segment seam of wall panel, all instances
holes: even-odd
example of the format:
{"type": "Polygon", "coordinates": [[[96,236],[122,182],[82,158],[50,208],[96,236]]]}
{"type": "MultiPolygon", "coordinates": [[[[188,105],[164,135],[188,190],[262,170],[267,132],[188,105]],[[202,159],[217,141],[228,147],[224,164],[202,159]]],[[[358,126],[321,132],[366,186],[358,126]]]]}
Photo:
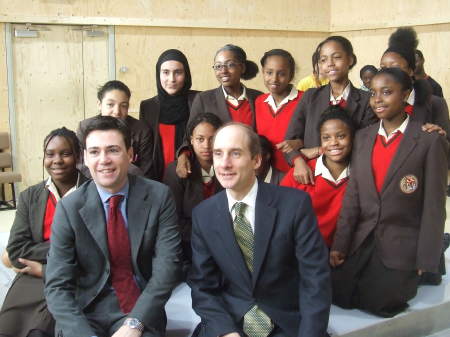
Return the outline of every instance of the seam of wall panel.
{"type": "Polygon", "coordinates": [[[109,80],[115,80],[116,78],[116,65],[115,44],[115,27],[113,26],[108,26],[108,68],[109,80]]]}
{"type": "MultiPolygon", "coordinates": [[[[14,85],[13,62],[12,30],[12,23],[5,23],[5,40],[6,54],[7,76],[8,100],[9,124],[10,135],[11,141],[11,146],[10,150],[12,155],[13,164],[13,168],[17,168],[16,151],[16,146],[17,142],[16,135],[16,121],[15,104],[14,85]]],[[[14,184],[15,195],[18,196],[18,191],[17,184],[14,184]]]]}

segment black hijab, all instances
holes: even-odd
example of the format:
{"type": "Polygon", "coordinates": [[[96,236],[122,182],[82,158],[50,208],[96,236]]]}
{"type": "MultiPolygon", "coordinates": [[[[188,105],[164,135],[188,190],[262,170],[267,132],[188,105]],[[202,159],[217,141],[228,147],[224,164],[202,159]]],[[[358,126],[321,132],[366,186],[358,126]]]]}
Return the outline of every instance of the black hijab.
{"type": "Polygon", "coordinates": [[[158,59],[156,66],[156,79],[159,103],[160,103],[160,112],[159,123],[175,125],[175,152],[183,141],[185,134],[187,122],[189,118],[188,93],[192,83],[190,70],[188,62],[184,54],[180,51],[176,49],[170,49],[163,52],[158,59]],[[161,65],[167,61],[177,61],[183,64],[185,75],[185,80],[183,88],[176,95],[169,95],[162,87],[160,79],[160,75],[161,65]]]}

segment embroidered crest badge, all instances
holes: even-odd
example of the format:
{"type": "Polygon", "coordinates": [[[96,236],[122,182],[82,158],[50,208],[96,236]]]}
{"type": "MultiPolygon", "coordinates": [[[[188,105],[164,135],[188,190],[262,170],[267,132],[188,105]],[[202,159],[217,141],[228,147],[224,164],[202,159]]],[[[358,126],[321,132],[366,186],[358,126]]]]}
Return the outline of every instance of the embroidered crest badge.
{"type": "Polygon", "coordinates": [[[407,175],[403,177],[400,182],[400,188],[402,192],[406,194],[410,194],[414,192],[418,187],[418,180],[416,176],[412,175],[407,175]]]}

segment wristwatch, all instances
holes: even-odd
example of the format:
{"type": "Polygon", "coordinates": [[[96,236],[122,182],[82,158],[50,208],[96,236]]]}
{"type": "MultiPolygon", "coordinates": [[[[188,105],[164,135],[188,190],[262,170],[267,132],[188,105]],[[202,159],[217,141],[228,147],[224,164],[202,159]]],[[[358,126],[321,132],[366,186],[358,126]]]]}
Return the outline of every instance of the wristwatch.
{"type": "Polygon", "coordinates": [[[138,319],[134,318],[128,318],[124,321],[123,325],[126,326],[130,327],[131,329],[135,329],[141,332],[145,331],[144,330],[144,326],[138,319]]]}

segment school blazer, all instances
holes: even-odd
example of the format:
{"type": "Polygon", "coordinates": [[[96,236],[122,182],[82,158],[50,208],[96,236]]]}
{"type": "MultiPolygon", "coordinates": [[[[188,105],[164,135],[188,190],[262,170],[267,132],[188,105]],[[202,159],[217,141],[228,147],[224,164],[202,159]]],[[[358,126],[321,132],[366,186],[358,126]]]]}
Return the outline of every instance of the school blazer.
{"type": "MultiPolygon", "coordinates": [[[[322,114],[329,106],[331,86],[329,84],[321,87],[307,90],[303,95],[294,112],[288,127],[285,137],[286,140],[297,139],[303,139],[305,148],[320,146],[320,134],[318,128],[319,121],[322,114]]],[[[350,82],[350,92],[347,101],[346,109],[353,120],[357,129],[362,128],[375,122],[377,119],[369,105],[370,94],[369,93],[356,88],[350,82]]],[[[285,156],[290,163],[296,157],[300,155],[300,151],[292,151],[285,156]]]]}
{"type": "MultiPolygon", "coordinates": [[[[165,172],[164,183],[169,186],[173,194],[176,204],[178,219],[178,224],[183,241],[190,241],[192,222],[192,209],[204,200],[202,175],[200,165],[196,159],[192,163],[192,173],[186,178],[180,178],[176,173],[177,160],[169,164],[165,172]]],[[[212,180],[215,187],[215,194],[223,189],[214,175],[213,180],[212,180]]]]}
{"type": "MultiPolygon", "coordinates": [[[[162,181],[164,173],[164,161],[159,130],[160,104],[158,96],[154,96],[154,97],[141,101],[140,105],[139,114],[139,120],[144,122],[151,129],[153,138],[153,145],[151,150],[152,154],[151,156],[153,162],[155,175],[154,178],[155,180],[162,181]]],[[[190,111],[192,106],[194,99],[199,92],[194,90],[189,90],[188,95],[188,104],[190,111]]]]}
{"type": "MultiPolygon", "coordinates": [[[[18,261],[18,258],[24,258],[46,264],[48,250],[50,245],[50,241],[44,241],[43,236],[43,224],[47,202],[49,194],[49,190],[45,188],[46,180],[32,186],[21,192],[13,224],[11,228],[7,249],[10,260],[14,267],[19,268],[26,267],[18,261]]],[[[79,184],[81,186],[88,179],[81,174],[79,184]]]]}
{"type": "MultiPolygon", "coordinates": [[[[224,123],[231,122],[232,120],[225,98],[223,91],[222,86],[217,87],[219,88],[205,91],[197,95],[192,105],[190,119],[191,120],[195,117],[200,113],[205,112],[209,112],[214,114],[218,116],[224,123]]],[[[255,128],[255,101],[258,96],[263,93],[259,91],[251,88],[246,88],[246,93],[252,112],[252,127],[255,128]]]]}
{"type": "Polygon", "coordinates": [[[389,168],[380,194],[376,191],[371,164],[373,147],[379,127],[378,123],[359,131],[356,136],[352,154],[350,179],[344,199],[332,248],[349,256],[358,249],[372,231],[375,235],[377,251],[386,267],[406,271],[420,269],[432,272],[437,272],[442,245],[442,238],[445,220],[445,210],[447,179],[447,168],[446,163],[448,146],[446,140],[436,132],[428,133],[421,130],[422,123],[410,120],[394,158],[389,168]]]}
{"type": "Polygon", "coordinates": [[[327,329],[331,295],[328,259],[328,251],[319,232],[309,196],[301,191],[259,182],[256,200],[253,273],[249,272],[235,237],[226,192],[222,191],[201,203],[194,209],[192,219],[192,265],[188,281],[192,291],[192,307],[201,318],[200,337],[216,337],[235,331],[242,333],[241,326],[244,314],[256,303],[273,321],[278,328],[276,336],[323,337],[327,329]]]}

